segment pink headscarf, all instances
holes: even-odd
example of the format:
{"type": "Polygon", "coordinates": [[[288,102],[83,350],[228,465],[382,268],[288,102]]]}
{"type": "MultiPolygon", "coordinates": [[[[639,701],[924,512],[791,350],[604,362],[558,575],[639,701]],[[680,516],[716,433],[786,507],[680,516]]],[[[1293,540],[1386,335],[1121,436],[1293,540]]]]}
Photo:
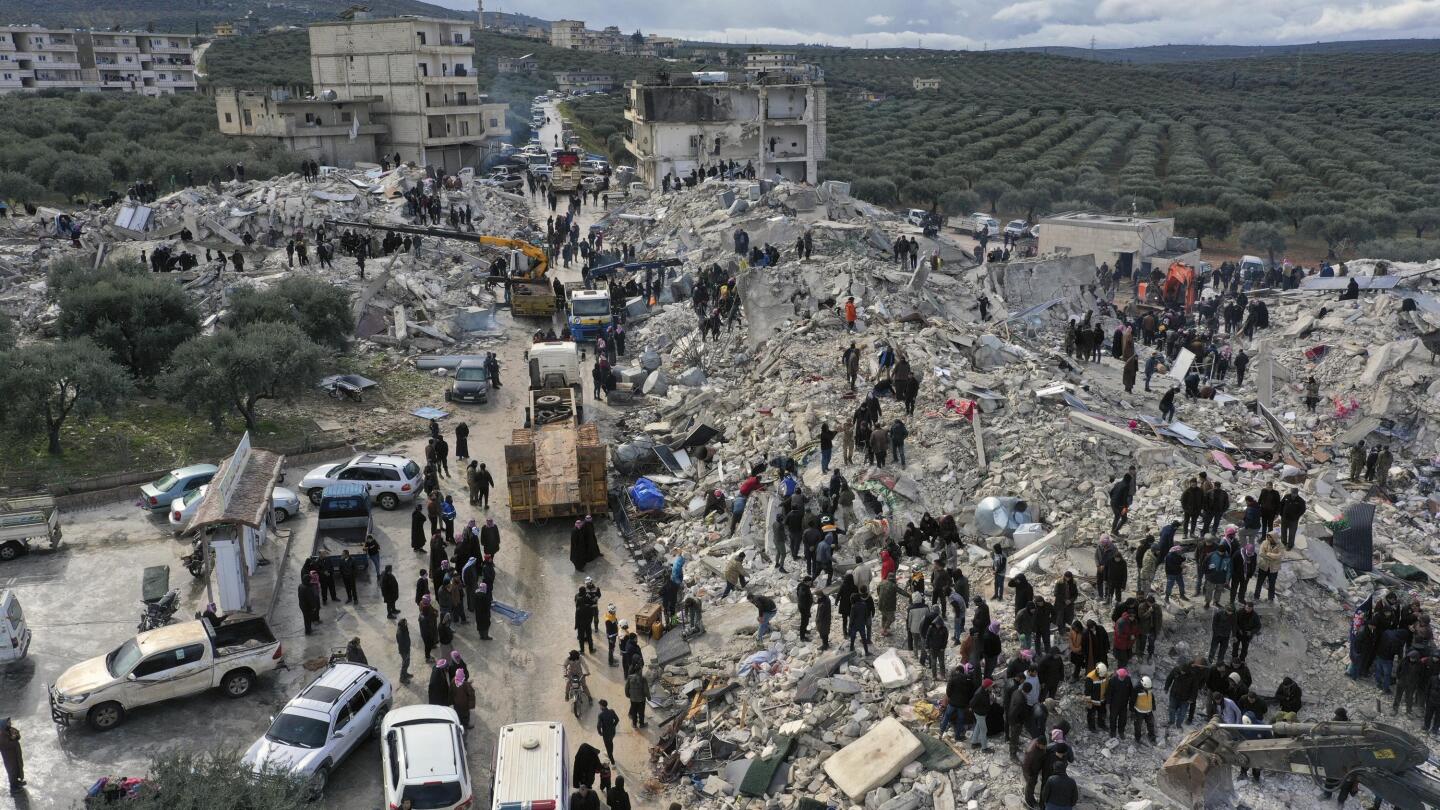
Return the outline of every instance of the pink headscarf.
{"type": "Polygon", "coordinates": [[[454,683],[456,687],[462,686],[465,682],[466,678],[464,669],[459,669],[454,676],[454,683]]]}

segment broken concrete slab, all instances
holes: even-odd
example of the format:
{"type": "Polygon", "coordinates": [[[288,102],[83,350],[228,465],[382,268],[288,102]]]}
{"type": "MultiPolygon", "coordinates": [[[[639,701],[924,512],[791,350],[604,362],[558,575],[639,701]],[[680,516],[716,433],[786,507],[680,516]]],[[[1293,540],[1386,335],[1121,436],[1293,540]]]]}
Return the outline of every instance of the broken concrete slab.
{"type": "Polygon", "coordinates": [[[852,800],[862,799],[871,790],[887,783],[896,777],[902,769],[924,752],[924,744],[896,718],[887,717],[874,725],[864,736],[835,753],[824,762],[823,769],[832,782],[852,800]]]}
{"type": "Polygon", "coordinates": [[[823,654],[812,663],[802,674],[796,685],[794,700],[797,704],[813,701],[818,694],[820,680],[831,676],[852,658],[853,654],[850,650],[835,649],[823,654]]]}
{"type": "Polygon", "coordinates": [[[875,658],[872,664],[882,686],[887,689],[893,689],[902,687],[911,683],[911,674],[895,648],[891,648],[875,658]]]}

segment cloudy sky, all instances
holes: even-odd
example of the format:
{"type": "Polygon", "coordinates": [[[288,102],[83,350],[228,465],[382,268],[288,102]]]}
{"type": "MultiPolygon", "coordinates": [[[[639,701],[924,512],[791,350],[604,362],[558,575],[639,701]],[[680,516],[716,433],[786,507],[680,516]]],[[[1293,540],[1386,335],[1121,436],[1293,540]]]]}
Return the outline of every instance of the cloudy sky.
{"type": "MultiPolygon", "coordinates": [[[[858,47],[915,47],[967,49],[1051,45],[1089,46],[1092,36],[1100,48],[1169,44],[1279,44],[1356,39],[1440,36],[1440,0],[1247,0],[1065,0],[872,0],[864,3],[829,0],[731,0],[727,2],[619,0],[601,6],[589,0],[486,0],[486,10],[520,12],[547,19],[584,19],[593,29],[616,24],[624,30],[736,43],[820,43],[858,47]]],[[[430,0],[454,8],[474,9],[471,0],[430,0]]]]}

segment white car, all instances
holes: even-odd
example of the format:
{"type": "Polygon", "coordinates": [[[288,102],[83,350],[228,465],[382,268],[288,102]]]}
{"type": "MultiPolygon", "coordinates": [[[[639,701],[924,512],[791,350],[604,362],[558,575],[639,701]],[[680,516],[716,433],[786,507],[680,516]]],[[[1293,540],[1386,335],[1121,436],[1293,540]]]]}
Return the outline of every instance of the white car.
{"type": "Polygon", "coordinates": [[[1003,230],[1004,235],[1017,239],[1025,237],[1028,231],[1028,224],[1026,220],[1020,219],[1016,219],[1007,223],[1003,230]]]}
{"type": "MultiPolygon", "coordinates": [[[[168,518],[173,530],[178,534],[193,515],[208,489],[208,483],[195,491],[172,501],[168,518]]],[[[300,513],[300,498],[295,492],[287,488],[277,486],[273,488],[271,502],[274,521],[277,525],[300,513]]]]}
{"type": "Polygon", "coordinates": [[[345,462],[315,468],[302,479],[300,488],[314,505],[319,505],[324,488],[334,483],[354,482],[368,485],[372,500],[385,510],[394,510],[404,501],[412,501],[422,489],[423,478],[421,469],[417,463],[402,456],[366,453],[356,456],[345,462]]]}
{"type": "Polygon", "coordinates": [[[378,735],[393,698],[393,687],[385,676],[372,667],[350,663],[337,663],[332,665],[275,715],[268,730],[246,752],[242,761],[256,773],[285,772],[306,777],[311,798],[320,798],[333,770],[367,738],[378,735]]]}
{"type": "Polygon", "coordinates": [[[453,708],[424,704],[396,708],[385,716],[381,731],[382,771],[385,804],[391,808],[398,808],[408,799],[415,810],[465,810],[472,806],[473,798],[462,727],[453,708]]]}

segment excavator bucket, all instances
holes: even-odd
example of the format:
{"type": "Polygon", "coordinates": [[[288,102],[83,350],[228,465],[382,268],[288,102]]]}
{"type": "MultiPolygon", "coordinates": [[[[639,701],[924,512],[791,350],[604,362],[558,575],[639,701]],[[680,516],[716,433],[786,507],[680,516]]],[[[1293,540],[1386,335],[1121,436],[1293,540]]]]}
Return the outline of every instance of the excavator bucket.
{"type": "MultiPolygon", "coordinates": [[[[1232,767],[1213,755],[1197,747],[1183,743],[1163,762],[1158,779],[1159,789],[1181,807],[1191,810],[1208,810],[1233,806],[1234,799],[1232,767]]],[[[1206,733],[1204,729],[1190,736],[1206,733]]]]}

